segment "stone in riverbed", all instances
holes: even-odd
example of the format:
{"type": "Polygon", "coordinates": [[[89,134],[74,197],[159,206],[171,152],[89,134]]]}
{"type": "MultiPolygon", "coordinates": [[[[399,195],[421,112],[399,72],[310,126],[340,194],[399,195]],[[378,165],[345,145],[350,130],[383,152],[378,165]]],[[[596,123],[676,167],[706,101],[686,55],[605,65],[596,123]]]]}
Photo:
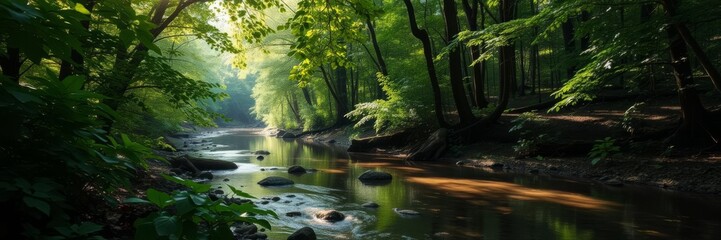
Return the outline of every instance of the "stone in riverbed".
{"type": "Polygon", "coordinates": [[[364,181],[388,181],[392,179],[392,175],[388,173],[370,170],[368,170],[364,172],[358,177],[359,180],[364,181]]]}
{"type": "Polygon", "coordinates": [[[205,179],[212,180],[213,178],[213,174],[211,172],[207,171],[202,171],[204,172],[199,173],[197,177],[197,178],[201,179],[205,179]]]}
{"type": "Polygon", "coordinates": [[[262,156],[257,156],[256,159],[259,160],[264,160],[264,157],[262,156]]]}
{"type": "Polygon", "coordinates": [[[394,212],[395,212],[401,215],[420,215],[420,213],[416,211],[412,210],[404,209],[393,208],[394,212]]]}
{"type": "Polygon", "coordinates": [[[272,197],[271,200],[274,201],[279,201],[280,199],[280,197],[274,196],[276,197],[272,197]]]}
{"type": "Polygon", "coordinates": [[[315,233],[313,229],[309,227],[303,227],[292,234],[286,239],[289,240],[316,240],[317,238],[315,233]]]}
{"type": "Polygon", "coordinates": [[[289,212],[285,214],[286,216],[290,217],[294,217],[301,216],[302,214],[301,212],[295,211],[291,211],[293,212],[289,212]]]}
{"type": "Polygon", "coordinates": [[[292,180],[281,177],[273,176],[264,179],[258,182],[259,185],[264,186],[276,186],[291,185],[295,183],[292,180]]]}
{"type": "Polygon", "coordinates": [[[618,187],[623,186],[623,182],[616,178],[612,179],[611,179],[605,182],[606,185],[618,187]]]}
{"type": "Polygon", "coordinates": [[[243,223],[238,223],[240,224],[235,224],[234,227],[235,227],[233,231],[236,235],[242,235],[240,236],[249,235],[256,233],[258,230],[257,226],[253,224],[243,223]]]}
{"type": "Polygon", "coordinates": [[[372,202],[367,202],[369,203],[365,203],[361,205],[362,207],[369,208],[377,208],[380,206],[376,203],[372,202]]]}
{"type": "Polygon", "coordinates": [[[291,174],[303,174],[307,172],[306,169],[301,166],[299,166],[295,165],[288,168],[287,172],[291,174]]]}
{"type": "Polygon", "coordinates": [[[269,151],[265,150],[258,150],[254,152],[257,155],[269,155],[270,153],[269,151]]]}
{"type": "Polygon", "coordinates": [[[322,211],[315,213],[315,217],[328,222],[336,222],[344,220],[345,216],[345,215],[337,211],[333,210],[325,210],[327,211],[322,211]]]}

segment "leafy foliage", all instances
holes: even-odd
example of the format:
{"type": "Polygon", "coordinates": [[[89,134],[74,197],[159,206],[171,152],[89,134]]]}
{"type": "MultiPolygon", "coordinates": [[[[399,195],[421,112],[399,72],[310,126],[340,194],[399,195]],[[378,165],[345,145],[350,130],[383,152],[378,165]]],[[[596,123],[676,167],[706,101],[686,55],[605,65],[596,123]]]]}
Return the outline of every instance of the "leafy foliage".
{"type": "MultiPolygon", "coordinates": [[[[223,199],[211,200],[206,193],[211,189],[211,185],[196,183],[191,180],[185,180],[180,178],[164,175],[165,179],[182,185],[191,190],[176,190],[169,194],[152,189],[147,189],[147,199],[131,198],[126,200],[127,203],[135,203],[152,204],[160,209],[145,217],[137,220],[134,225],[137,230],[135,239],[232,239],[233,235],[229,227],[234,223],[243,222],[257,224],[269,229],[272,227],[266,220],[256,218],[255,215],[277,217],[273,211],[259,209],[251,203],[239,205],[234,203],[226,204],[223,199]]],[[[229,185],[228,186],[233,193],[242,197],[253,197],[229,185]]]]}
{"type": "Polygon", "coordinates": [[[378,80],[382,86],[384,91],[388,97],[387,101],[383,99],[378,99],[371,102],[361,103],[356,105],[356,109],[346,114],[346,117],[357,120],[355,127],[359,127],[369,122],[374,121],[374,128],[376,132],[397,130],[414,127],[420,124],[422,119],[418,114],[417,106],[422,106],[422,105],[407,101],[403,97],[410,88],[402,82],[395,82],[390,80],[387,76],[383,76],[381,73],[377,73],[378,80]]]}
{"type": "Polygon", "coordinates": [[[537,112],[524,112],[511,121],[512,125],[511,129],[509,129],[509,133],[519,133],[519,139],[513,148],[517,155],[522,156],[527,156],[537,151],[540,143],[551,141],[552,137],[550,136],[551,132],[547,130],[546,126],[548,120],[543,118],[537,112]]]}
{"type": "Polygon", "coordinates": [[[594,145],[588,155],[588,158],[591,159],[591,164],[595,165],[599,162],[608,158],[620,152],[620,147],[615,144],[615,140],[610,137],[607,137],[601,140],[596,140],[594,145]]]}

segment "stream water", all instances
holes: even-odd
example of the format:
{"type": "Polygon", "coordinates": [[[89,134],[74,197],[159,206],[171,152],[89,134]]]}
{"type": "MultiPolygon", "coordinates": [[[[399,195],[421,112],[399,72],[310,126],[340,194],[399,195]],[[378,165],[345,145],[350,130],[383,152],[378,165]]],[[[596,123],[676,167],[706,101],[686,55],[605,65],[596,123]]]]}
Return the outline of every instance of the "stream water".
{"type": "Polygon", "coordinates": [[[604,239],[721,239],[721,201],[716,197],[678,193],[633,186],[614,187],[540,175],[520,175],[444,164],[422,163],[408,163],[401,160],[380,156],[348,154],[341,148],[308,144],[258,135],[254,129],[226,129],[199,136],[217,145],[215,149],[195,152],[205,157],[235,162],[240,167],[233,171],[216,171],[212,185],[219,186],[232,185],[259,198],[279,196],[280,200],[258,205],[278,213],[279,219],[268,219],[274,228],[266,232],[270,239],[284,239],[294,231],[305,226],[313,227],[319,239],[604,239]],[[393,180],[386,185],[370,186],[362,184],[356,177],[368,169],[380,170],[393,174],[393,180]],[[334,208],[347,216],[343,221],[332,223],[324,222],[314,217],[315,212],[334,208]],[[279,176],[291,179],[296,183],[286,187],[260,187],[257,182],[269,176],[279,176]],[[298,165],[319,171],[296,176],[286,173],[287,166],[298,165]],[[416,210],[421,213],[417,216],[398,215],[393,208],[416,210]],[[261,161],[248,151],[267,150],[271,153],[261,161]],[[364,202],[375,202],[381,206],[375,209],[361,207],[364,202]],[[298,210],[302,216],[288,217],[284,213],[298,210]]]}

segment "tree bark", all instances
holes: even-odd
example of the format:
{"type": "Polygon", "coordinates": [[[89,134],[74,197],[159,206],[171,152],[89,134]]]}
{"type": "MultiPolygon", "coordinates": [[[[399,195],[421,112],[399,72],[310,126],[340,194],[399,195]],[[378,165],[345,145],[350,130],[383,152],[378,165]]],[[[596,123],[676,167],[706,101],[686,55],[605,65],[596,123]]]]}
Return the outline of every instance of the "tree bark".
{"type": "MultiPolygon", "coordinates": [[[[488,102],[485,95],[484,88],[485,76],[484,71],[485,59],[483,62],[472,66],[472,73],[473,101],[476,107],[480,108],[484,108],[488,106],[488,102]]],[[[476,31],[480,30],[477,20],[479,12],[479,0],[473,0],[470,3],[469,0],[463,0],[462,2],[464,11],[466,15],[470,31],[476,31]]],[[[474,46],[470,47],[472,62],[479,58],[484,48],[482,43],[481,46],[474,46]]],[[[485,19],[483,14],[481,13],[482,22],[482,26],[485,19]]]]}
{"type": "Polygon", "coordinates": [[[348,106],[347,89],[347,69],[339,65],[335,70],[337,100],[336,109],[336,126],[340,126],[345,124],[350,121],[345,117],[349,110],[348,106]]]}
{"type": "MultiPolygon", "coordinates": [[[[571,17],[562,24],[562,32],[564,43],[564,47],[567,57],[575,57],[575,35],[573,23],[571,17]]],[[[574,63],[570,63],[567,67],[566,71],[566,75],[567,79],[571,79],[575,75],[575,71],[576,67],[574,63]]]]}
{"type": "MultiPolygon", "coordinates": [[[[385,62],[376,36],[375,29],[374,25],[369,15],[366,15],[366,24],[369,34],[375,53],[380,72],[385,76],[388,76],[387,66],[385,62]]],[[[386,99],[387,97],[385,93],[382,88],[380,82],[377,87],[377,99],[386,99]]]]}
{"type": "Polygon", "coordinates": [[[434,56],[432,52],[432,47],[429,36],[427,31],[418,27],[415,17],[415,14],[413,6],[410,0],[403,0],[406,6],[409,18],[411,30],[413,35],[422,42],[424,55],[433,93],[435,114],[439,125],[446,128],[448,125],[445,120],[443,114],[441,93],[433,61],[434,56]]]}
{"type": "MultiPolygon", "coordinates": [[[[710,123],[709,113],[703,105],[701,101],[695,86],[688,54],[685,42],[679,34],[678,30],[677,23],[672,23],[666,30],[669,42],[669,47],[672,67],[676,81],[681,109],[682,118],[681,124],[677,130],[668,140],[668,142],[675,145],[693,147],[706,146],[709,144],[719,144],[719,128],[714,124],[710,123]]],[[[666,15],[671,19],[674,17],[677,6],[677,0],[663,0],[666,15]]]]}
{"type": "MultiPolygon", "coordinates": [[[[454,101],[461,125],[465,125],[471,123],[474,118],[468,102],[463,84],[463,79],[461,59],[461,51],[459,45],[449,50],[449,66],[451,87],[454,101]]],[[[443,9],[445,17],[446,39],[450,41],[455,38],[460,31],[455,0],[443,0],[443,9]]]]}
{"type": "Polygon", "coordinates": [[[22,63],[20,55],[20,50],[17,48],[7,47],[5,56],[0,55],[0,67],[2,70],[3,75],[10,79],[12,81],[19,84],[20,78],[20,70],[22,63]]]}
{"type": "MultiPolygon", "coordinates": [[[[59,73],[59,80],[63,80],[67,77],[71,75],[78,74],[84,74],[85,71],[84,66],[84,57],[81,53],[74,49],[71,49],[70,61],[64,60],[61,63],[61,67],[59,73]]],[[[87,0],[84,5],[85,8],[92,13],[93,9],[97,2],[94,0],[87,0]]],[[[87,31],[90,26],[90,20],[84,20],[80,22],[82,27],[87,31]]]]}

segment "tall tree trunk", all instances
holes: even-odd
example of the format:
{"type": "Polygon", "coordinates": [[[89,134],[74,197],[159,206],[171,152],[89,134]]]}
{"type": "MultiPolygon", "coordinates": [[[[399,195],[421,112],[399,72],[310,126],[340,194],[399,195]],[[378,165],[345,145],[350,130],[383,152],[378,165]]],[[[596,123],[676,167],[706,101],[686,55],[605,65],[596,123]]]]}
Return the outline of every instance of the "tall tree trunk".
{"type": "Polygon", "coordinates": [[[12,81],[19,84],[20,78],[20,71],[22,64],[19,48],[7,47],[5,56],[0,55],[0,67],[2,70],[3,75],[10,79],[12,81]]]}
{"type": "Polygon", "coordinates": [[[403,0],[406,6],[409,18],[411,30],[413,35],[422,42],[424,55],[433,93],[435,114],[439,125],[442,127],[447,127],[448,125],[445,120],[443,114],[441,93],[433,61],[434,56],[432,52],[432,47],[429,36],[427,31],[418,27],[415,17],[414,9],[411,0],[403,0]]]}
{"type": "Polygon", "coordinates": [[[308,87],[302,87],[301,90],[303,94],[304,98],[306,102],[309,106],[313,106],[312,97],[311,99],[310,93],[307,88],[308,87]]]}
{"type": "MultiPolygon", "coordinates": [[[[669,41],[669,47],[671,59],[671,65],[673,69],[678,91],[681,109],[682,117],[681,125],[673,135],[669,138],[669,142],[676,145],[689,146],[704,146],[711,143],[718,144],[720,135],[717,124],[710,124],[709,113],[702,104],[694,83],[688,52],[685,44],[677,29],[677,23],[671,23],[666,30],[669,41]]],[[[665,13],[670,20],[676,15],[677,4],[677,0],[663,0],[663,4],[665,9],[665,13]]]]}
{"type": "MultiPolygon", "coordinates": [[[[484,91],[484,87],[485,77],[484,70],[485,59],[482,63],[472,65],[472,72],[473,102],[476,107],[481,108],[487,107],[488,103],[484,91]]],[[[480,7],[479,0],[472,0],[472,3],[467,0],[463,0],[462,3],[464,11],[465,12],[470,31],[478,31],[479,29],[478,21],[479,7],[480,7]]],[[[483,44],[480,46],[471,46],[470,49],[472,62],[479,58],[483,50],[483,44]]],[[[482,25],[485,19],[484,14],[481,13],[482,25]]]]}
{"type": "Polygon", "coordinates": [[[337,100],[336,109],[336,126],[344,125],[350,121],[345,117],[349,110],[348,105],[347,82],[347,69],[342,66],[338,66],[335,70],[337,100]]]}
{"type": "MultiPolygon", "coordinates": [[[[508,104],[511,93],[511,87],[515,78],[515,64],[516,66],[515,57],[515,44],[509,44],[499,48],[499,63],[500,85],[499,102],[497,107],[490,117],[494,122],[498,119],[507,106],[508,104]]],[[[513,20],[513,10],[515,7],[515,0],[500,0],[499,5],[499,14],[500,22],[507,22],[513,20]]]]}
{"type": "MultiPolygon", "coordinates": [[[[68,76],[75,74],[85,74],[84,63],[84,58],[82,54],[75,49],[71,49],[70,61],[63,60],[61,63],[61,67],[59,73],[59,80],[63,80],[68,76]]],[[[86,9],[92,13],[93,9],[97,2],[94,0],[88,0],[83,4],[86,9]]],[[[82,27],[87,31],[90,26],[90,20],[84,20],[80,22],[82,27]]]]}
{"type": "MultiPolygon", "coordinates": [[[[474,117],[472,113],[466,95],[463,80],[461,57],[461,50],[459,46],[457,46],[449,50],[449,66],[451,87],[454,101],[460,120],[460,125],[465,125],[470,123],[473,121],[474,117]]],[[[443,0],[443,9],[445,17],[446,39],[450,41],[455,38],[460,31],[455,0],[443,0]]]]}
{"type": "MultiPolygon", "coordinates": [[[[571,58],[575,58],[575,30],[573,24],[573,19],[569,17],[562,25],[562,32],[564,43],[564,47],[567,57],[567,59],[571,58]]],[[[566,75],[567,79],[571,79],[575,75],[576,67],[575,63],[571,59],[571,63],[568,64],[566,71],[566,75]]]]}
{"type": "MultiPolygon", "coordinates": [[[[366,15],[366,24],[369,34],[375,53],[377,61],[380,71],[384,76],[388,76],[387,66],[382,55],[379,44],[376,37],[375,28],[373,23],[369,15],[366,15]]],[[[377,87],[377,99],[386,99],[387,97],[385,93],[382,89],[380,82],[377,87]]]]}

